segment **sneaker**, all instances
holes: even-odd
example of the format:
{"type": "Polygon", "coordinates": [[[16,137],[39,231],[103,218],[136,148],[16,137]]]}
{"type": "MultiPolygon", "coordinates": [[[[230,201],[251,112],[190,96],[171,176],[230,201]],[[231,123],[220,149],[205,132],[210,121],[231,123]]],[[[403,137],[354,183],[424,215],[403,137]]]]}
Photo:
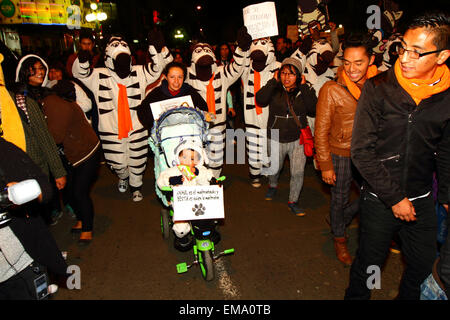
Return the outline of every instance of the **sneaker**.
{"type": "Polygon", "coordinates": [[[255,179],[251,179],[251,185],[256,188],[262,187],[261,186],[261,180],[258,178],[253,178],[255,179]]]}
{"type": "Polygon", "coordinates": [[[128,187],[128,180],[126,179],[120,179],[118,183],[118,188],[119,192],[123,193],[127,191],[128,187]]]}
{"type": "Polygon", "coordinates": [[[51,214],[51,221],[50,225],[53,226],[57,224],[58,220],[62,217],[63,213],[62,211],[58,210],[53,210],[51,214]]]}
{"type": "Polygon", "coordinates": [[[288,203],[288,206],[292,213],[293,213],[297,216],[299,216],[301,217],[306,215],[305,210],[299,207],[297,203],[288,203]]]}
{"type": "Polygon", "coordinates": [[[138,190],[137,190],[135,191],[134,191],[132,195],[133,199],[134,202],[138,202],[142,200],[143,198],[143,197],[142,193],[138,190]]]}
{"type": "Polygon", "coordinates": [[[277,188],[271,187],[269,187],[267,193],[266,191],[265,200],[272,200],[275,195],[277,191],[277,188]]]}

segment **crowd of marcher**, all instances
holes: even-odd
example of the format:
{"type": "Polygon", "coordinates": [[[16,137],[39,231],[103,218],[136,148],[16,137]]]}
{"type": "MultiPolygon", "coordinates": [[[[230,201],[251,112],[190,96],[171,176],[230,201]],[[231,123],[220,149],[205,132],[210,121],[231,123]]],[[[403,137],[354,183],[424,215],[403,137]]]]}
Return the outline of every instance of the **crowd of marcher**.
{"type": "MultiPolygon", "coordinates": [[[[83,246],[93,242],[95,207],[90,195],[100,164],[104,163],[118,176],[118,192],[130,192],[133,201],[142,201],[143,178],[150,155],[148,139],[155,120],[151,104],[178,97],[190,96],[196,108],[204,114],[209,124],[208,161],[199,161],[201,151],[190,149],[178,150],[179,163],[163,181],[171,185],[186,184],[201,174],[207,175],[206,184],[219,178],[224,164],[226,129],[241,126],[245,129],[250,184],[257,189],[268,182],[265,199],[269,201],[276,197],[278,180],[286,155],[290,165],[290,189],[286,210],[299,217],[306,216],[308,209],[299,202],[307,158],[311,157],[324,182],[331,187],[330,213],[328,218],[338,261],[351,267],[345,299],[370,299],[368,266],[382,267],[394,239],[405,258],[406,264],[398,295],[399,299],[448,297],[450,282],[450,245],[448,236],[441,244],[437,242],[438,227],[436,209],[441,205],[447,212],[450,198],[450,74],[447,66],[450,54],[450,16],[442,11],[416,16],[401,35],[393,26],[391,33],[377,39],[377,30],[350,33],[338,37],[335,23],[329,22],[330,39],[323,38],[317,25],[310,26],[308,35],[293,43],[285,37],[252,39],[244,26],[237,31],[236,42],[213,45],[199,42],[184,50],[167,48],[161,32],[150,31],[148,50],[133,50],[121,36],[111,36],[103,50],[97,49],[92,33],[80,32],[79,49],[64,60],[32,54],[24,55],[18,63],[15,75],[4,75],[15,80],[7,86],[2,74],[0,81],[1,150],[3,154],[0,171],[3,188],[28,178],[37,178],[42,190],[41,200],[6,209],[13,216],[11,224],[0,224],[0,299],[36,299],[35,279],[42,274],[34,269],[46,270],[58,279],[65,277],[65,263],[45,225],[54,225],[65,211],[77,220],[70,232],[80,233],[79,242],[83,246]],[[358,213],[359,217],[359,246],[354,259],[348,251],[346,228],[358,213]],[[350,202],[353,182],[360,191],[358,199],[350,202]],[[188,175],[182,175],[176,169],[187,171],[188,175]],[[433,180],[438,190],[433,193],[433,180]],[[378,50],[382,41],[384,50],[378,50]]],[[[176,247],[185,250],[188,242],[184,233],[174,227],[177,238],[176,247]]]]}

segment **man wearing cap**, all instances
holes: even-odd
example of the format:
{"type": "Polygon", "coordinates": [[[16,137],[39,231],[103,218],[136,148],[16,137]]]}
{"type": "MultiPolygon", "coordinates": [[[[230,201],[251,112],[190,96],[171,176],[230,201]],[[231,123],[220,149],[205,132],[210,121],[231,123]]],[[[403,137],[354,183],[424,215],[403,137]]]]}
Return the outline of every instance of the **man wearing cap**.
{"type": "Polygon", "coordinates": [[[266,144],[270,145],[271,161],[269,180],[269,188],[266,195],[266,200],[273,200],[277,190],[278,180],[284,159],[288,155],[289,155],[291,176],[290,181],[290,190],[288,203],[288,207],[292,213],[298,216],[305,216],[305,210],[298,206],[297,202],[303,185],[304,170],[306,162],[306,157],[304,153],[304,145],[300,143],[300,131],[308,126],[307,116],[315,116],[315,108],[317,100],[314,90],[308,84],[302,84],[302,66],[299,60],[291,57],[283,60],[279,72],[263,87],[256,94],[256,101],[260,106],[269,108],[269,114],[267,128],[268,130],[267,135],[270,141],[266,144]],[[272,135],[278,131],[278,138],[272,135]]]}
{"type": "Polygon", "coordinates": [[[367,79],[377,74],[377,67],[373,65],[374,57],[370,44],[370,38],[363,34],[351,34],[344,43],[343,64],[338,70],[336,81],[329,81],[324,84],[319,93],[316,111],[315,134],[316,157],[321,171],[323,181],[331,186],[330,217],[331,230],[334,238],[334,245],[338,260],[347,265],[351,265],[352,259],[347,248],[347,241],[345,235],[345,228],[351,221],[358,209],[358,201],[349,204],[353,175],[350,155],[353,121],[362,87],[367,79]]]}

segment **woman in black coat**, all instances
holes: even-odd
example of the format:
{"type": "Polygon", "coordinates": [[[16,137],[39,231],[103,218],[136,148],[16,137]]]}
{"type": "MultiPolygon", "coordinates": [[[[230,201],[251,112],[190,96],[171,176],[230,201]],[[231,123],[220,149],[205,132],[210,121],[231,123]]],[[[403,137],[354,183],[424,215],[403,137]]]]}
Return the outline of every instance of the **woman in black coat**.
{"type": "Polygon", "coordinates": [[[290,181],[290,190],[288,202],[288,207],[292,213],[298,216],[305,216],[305,209],[298,205],[298,199],[303,186],[304,170],[306,162],[306,157],[304,153],[304,145],[300,143],[300,131],[308,126],[307,116],[314,117],[317,100],[314,90],[306,84],[302,84],[301,63],[296,58],[286,58],[282,63],[280,69],[276,78],[269,80],[266,85],[259,90],[256,94],[256,100],[260,107],[269,107],[269,114],[267,126],[269,139],[268,144],[271,150],[271,172],[269,176],[269,187],[266,196],[266,200],[272,200],[276,193],[277,189],[278,179],[286,156],[289,156],[291,176],[290,181]],[[278,137],[271,136],[273,130],[278,130],[278,137]],[[275,150],[279,150],[277,154],[273,154],[275,150]]]}
{"type": "Polygon", "coordinates": [[[138,108],[137,110],[139,121],[141,122],[145,129],[149,130],[153,127],[154,119],[151,109],[150,104],[156,102],[183,96],[191,96],[193,103],[196,108],[206,112],[208,111],[207,103],[195,89],[184,81],[186,77],[186,68],[183,64],[176,62],[172,62],[168,64],[163,72],[164,79],[162,80],[161,85],[152,90],[146,97],[138,108]]]}

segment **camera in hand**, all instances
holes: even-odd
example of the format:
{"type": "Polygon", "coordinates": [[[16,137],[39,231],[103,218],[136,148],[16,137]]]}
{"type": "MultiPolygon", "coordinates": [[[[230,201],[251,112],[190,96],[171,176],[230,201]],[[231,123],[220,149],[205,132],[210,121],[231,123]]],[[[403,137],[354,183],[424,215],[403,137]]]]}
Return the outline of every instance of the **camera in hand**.
{"type": "Polygon", "coordinates": [[[11,215],[7,210],[14,205],[21,205],[33,200],[37,198],[41,194],[41,190],[38,182],[34,179],[29,179],[18,183],[6,188],[0,192],[0,228],[1,228],[7,225],[11,219],[11,215]]]}

